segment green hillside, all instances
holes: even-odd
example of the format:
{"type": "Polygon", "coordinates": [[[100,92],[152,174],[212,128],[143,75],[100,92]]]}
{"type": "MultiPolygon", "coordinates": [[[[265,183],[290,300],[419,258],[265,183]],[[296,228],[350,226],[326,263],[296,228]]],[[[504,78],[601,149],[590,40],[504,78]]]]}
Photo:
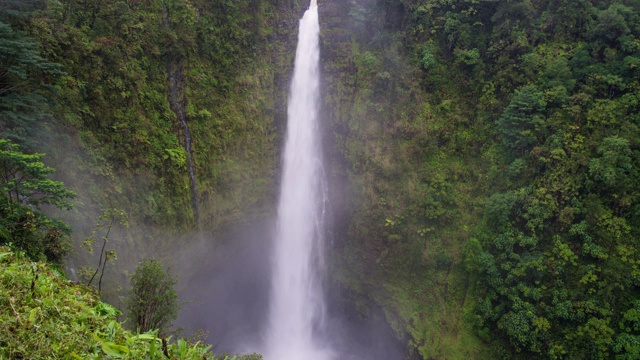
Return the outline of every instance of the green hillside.
{"type": "Polygon", "coordinates": [[[200,342],[181,339],[174,341],[165,337],[159,338],[157,330],[139,334],[125,330],[115,318],[121,313],[110,305],[100,301],[99,296],[89,289],[69,281],[57,270],[42,262],[31,262],[27,257],[4,246],[0,248],[0,320],[0,358],[6,359],[160,359],[168,357],[172,359],[257,360],[262,358],[258,355],[245,355],[238,357],[231,357],[227,355],[215,356],[210,352],[211,346],[206,346],[200,342]]]}

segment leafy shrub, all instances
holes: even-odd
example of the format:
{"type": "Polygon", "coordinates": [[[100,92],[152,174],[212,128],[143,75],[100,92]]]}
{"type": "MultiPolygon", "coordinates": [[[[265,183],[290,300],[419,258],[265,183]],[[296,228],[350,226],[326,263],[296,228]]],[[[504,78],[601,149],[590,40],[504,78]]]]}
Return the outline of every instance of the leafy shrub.
{"type": "Polygon", "coordinates": [[[456,57],[456,61],[463,63],[467,65],[477,65],[480,61],[480,54],[477,48],[471,49],[455,49],[454,53],[456,57]]]}
{"type": "Polygon", "coordinates": [[[169,269],[165,271],[162,266],[158,261],[150,259],[144,259],[137,267],[131,279],[131,289],[127,300],[128,318],[140,332],[146,332],[158,328],[161,332],[171,325],[172,321],[176,319],[179,308],[178,297],[177,293],[173,287],[177,282],[171,275],[169,269]]]}
{"type": "Polygon", "coordinates": [[[435,65],[436,63],[436,59],[434,55],[432,53],[427,46],[424,46],[422,54],[421,64],[424,69],[428,71],[432,69],[435,65]]]}

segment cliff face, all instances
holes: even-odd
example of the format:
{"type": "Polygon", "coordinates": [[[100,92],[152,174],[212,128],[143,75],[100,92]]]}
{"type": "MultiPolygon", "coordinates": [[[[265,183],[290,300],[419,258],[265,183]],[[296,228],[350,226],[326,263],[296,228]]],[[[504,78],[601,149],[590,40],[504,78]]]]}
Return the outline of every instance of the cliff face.
{"type": "MultiPolygon", "coordinates": [[[[421,82],[423,76],[408,42],[412,40],[404,24],[409,17],[401,3],[362,0],[358,1],[326,1],[320,5],[324,78],[325,117],[327,126],[326,142],[329,161],[334,215],[332,259],[337,291],[345,302],[357,304],[361,316],[375,318],[388,324],[400,340],[407,343],[407,352],[415,357],[430,356],[418,348],[441,349],[429,354],[452,354],[456,356],[477,357],[484,351],[462,318],[466,305],[468,285],[464,271],[460,266],[459,250],[469,234],[472,223],[466,223],[478,209],[469,203],[482,193],[481,184],[471,182],[484,171],[474,164],[479,154],[471,143],[462,151],[441,147],[447,140],[439,138],[441,130],[454,133],[467,124],[446,124],[466,110],[463,103],[442,99],[428,92],[421,82]]],[[[448,98],[461,94],[446,94],[448,98]]]]}
{"type": "Polygon", "coordinates": [[[61,64],[62,74],[55,79],[54,103],[46,120],[47,134],[39,140],[40,150],[47,153],[46,162],[57,169],[56,178],[62,180],[79,194],[74,211],[55,214],[73,227],[77,250],[69,265],[75,267],[94,266],[94,256],[79,249],[83,238],[104,236],[102,215],[112,209],[121,209],[127,214],[128,226],[115,225],[108,244],[120,254],[118,263],[109,264],[105,278],[114,283],[111,289],[128,282],[122,270],[132,270],[138,259],[166,254],[166,262],[179,262],[170,256],[199,244],[212,247],[220,242],[216,234],[242,223],[270,217],[275,208],[281,138],[286,122],[286,102],[293,60],[300,6],[292,1],[128,1],[114,0],[95,2],[70,0],[41,5],[27,17],[15,20],[29,35],[42,44],[41,53],[48,60],[61,64]]]}
{"type": "MultiPolygon", "coordinates": [[[[119,199],[130,208],[137,221],[159,226],[190,227],[196,226],[195,209],[201,208],[202,218],[198,225],[213,228],[266,210],[260,203],[272,203],[271,195],[277,166],[278,132],[285,118],[286,92],[293,55],[289,50],[295,41],[297,7],[283,3],[273,4],[259,1],[219,2],[194,1],[184,2],[161,1],[128,3],[119,1],[109,1],[85,7],[71,1],[30,20],[41,27],[31,29],[40,38],[52,59],[63,64],[65,72],[58,110],[60,130],[73,129],[90,160],[114,171],[105,171],[107,184],[128,177],[111,196],[127,192],[128,198],[119,199]],[[191,201],[194,188],[200,196],[190,210],[182,205],[191,201]],[[146,173],[154,179],[144,181],[135,189],[136,178],[146,173]]],[[[104,194],[91,193],[100,201],[104,194]]]]}

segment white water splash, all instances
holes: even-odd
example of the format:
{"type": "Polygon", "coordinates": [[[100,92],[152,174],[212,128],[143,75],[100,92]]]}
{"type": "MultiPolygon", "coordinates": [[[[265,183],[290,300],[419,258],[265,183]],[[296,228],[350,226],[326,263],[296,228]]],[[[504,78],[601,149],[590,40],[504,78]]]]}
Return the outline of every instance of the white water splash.
{"type": "Polygon", "coordinates": [[[300,21],[298,43],[288,108],[288,126],[283,158],[283,169],[276,238],[274,243],[272,289],[268,329],[266,339],[265,360],[332,360],[331,351],[314,340],[321,331],[325,317],[324,310],[325,306],[320,276],[323,269],[323,222],[326,193],[324,189],[318,120],[319,84],[319,30],[317,0],[311,0],[310,6],[300,21]]]}

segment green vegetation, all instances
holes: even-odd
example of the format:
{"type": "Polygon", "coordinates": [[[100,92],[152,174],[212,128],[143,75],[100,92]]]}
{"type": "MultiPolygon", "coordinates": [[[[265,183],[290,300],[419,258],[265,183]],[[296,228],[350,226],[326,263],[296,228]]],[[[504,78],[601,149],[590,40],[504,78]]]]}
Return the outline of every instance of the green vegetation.
{"type": "Polygon", "coordinates": [[[409,330],[415,354],[423,358],[635,358],[639,333],[633,318],[640,289],[635,270],[640,257],[637,247],[638,165],[638,60],[640,56],[640,3],[633,1],[618,2],[443,1],[402,0],[349,5],[330,14],[333,26],[325,40],[330,89],[331,122],[338,179],[348,179],[354,195],[349,204],[353,218],[345,227],[337,258],[342,284],[385,307],[388,320],[400,333],[409,330]],[[340,13],[350,13],[350,21],[338,17],[340,13]],[[342,31],[352,31],[352,36],[340,37],[342,31]]]}
{"type": "Polygon", "coordinates": [[[43,128],[42,124],[51,103],[51,80],[61,74],[60,65],[46,61],[39,53],[38,44],[23,32],[14,28],[11,24],[6,22],[8,12],[0,11],[0,136],[29,147],[34,147],[34,137],[42,134],[43,128]]]}
{"type": "Polygon", "coordinates": [[[177,293],[174,288],[176,281],[172,276],[169,269],[165,270],[159,261],[148,259],[144,259],[137,267],[131,278],[131,287],[127,301],[127,316],[131,324],[140,332],[146,332],[157,328],[161,333],[169,327],[172,321],[176,319],[179,308],[178,297],[177,293]]]}
{"type": "Polygon", "coordinates": [[[105,233],[101,238],[102,242],[100,248],[100,255],[98,259],[98,264],[94,271],[92,268],[86,268],[81,270],[81,278],[87,278],[87,286],[91,286],[94,280],[97,280],[97,285],[98,293],[102,295],[102,281],[107,265],[110,260],[117,260],[117,254],[114,248],[108,249],[107,246],[112,229],[118,224],[126,228],[128,226],[127,215],[123,210],[113,209],[107,209],[99,218],[99,222],[92,231],[92,236],[87,238],[83,241],[82,245],[89,253],[93,253],[93,249],[95,242],[95,237],[100,233],[105,233]],[[100,276],[96,279],[99,272],[100,276]]]}
{"type": "MultiPolygon", "coordinates": [[[[153,226],[160,234],[203,226],[216,228],[268,212],[277,160],[275,126],[283,114],[282,104],[286,98],[285,87],[279,84],[287,75],[292,55],[281,50],[293,29],[280,27],[279,22],[296,15],[290,5],[261,1],[183,1],[171,0],[137,1],[111,0],[98,2],[81,0],[55,1],[33,0],[30,7],[21,9],[21,16],[8,17],[18,58],[8,72],[9,80],[22,84],[11,96],[22,96],[20,109],[13,106],[7,94],[0,105],[32,121],[27,125],[0,128],[23,135],[22,127],[35,130],[34,122],[47,131],[26,135],[50,156],[52,163],[72,162],[59,176],[79,184],[80,210],[87,218],[69,217],[71,225],[91,222],[103,208],[122,208],[132,216],[132,223],[153,226]],[[185,130],[191,134],[191,147],[186,146],[185,130]],[[195,174],[195,186],[189,177],[191,163],[195,174]],[[196,187],[198,196],[192,199],[192,186],[196,187]],[[202,213],[196,224],[196,209],[202,213]]],[[[1,6],[12,9],[22,5],[4,1],[1,6]]],[[[11,120],[3,115],[2,123],[11,120]]]]}
{"type": "Polygon", "coordinates": [[[260,360],[260,356],[255,354],[236,357],[225,355],[214,356],[210,351],[210,346],[184,339],[175,340],[158,337],[157,330],[141,333],[133,333],[123,329],[116,319],[120,312],[108,304],[101,302],[97,296],[86,288],[72,283],[58,272],[42,262],[32,262],[20,253],[3,246],[0,250],[0,322],[0,358],[7,359],[161,359],[165,358],[202,360],[203,358],[218,360],[260,360]]]}
{"type": "Polygon", "coordinates": [[[59,208],[70,209],[71,205],[67,200],[76,196],[73,192],[65,188],[61,182],[51,180],[49,176],[54,170],[44,165],[41,161],[42,154],[26,154],[21,152],[16,145],[5,139],[0,139],[0,245],[10,243],[21,249],[30,257],[35,260],[47,260],[58,264],[62,262],[70,247],[69,241],[70,229],[67,225],[46,215],[42,210],[42,206],[51,205],[59,208]]]}
{"type": "MultiPolygon", "coordinates": [[[[349,291],[364,317],[372,304],[379,305],[399,338],[409,337],[410,352],[417,358],[529,358],[634,359],[640,352],[640,248],[640,171],[640,3],[636,1],[365,0],[354,2],[326,1],[320,6],[327,150],[336,216],[335,240],[331,256],[334,280],[349,291]]],[[[72,194],[57,181],[73,184],[79,198],[74,211],[57,214],[82,239],[103,209],[121,209],[129,215],[130,228],[116,228],[110,246],[124,250],[116,271],[131,270],[140,259],[166,253],[183,243],[185,229],[219,230],[273,212],[279,143],[284,125],[287,87],[299,4],[293,1],[113,0],[11,1],[0,1],[0,127],[2,164],[0,242],[23,250],[30,258],[61,262],[70,228],[46,215],[58,207],[66,209],[72,194]],[[22,154],[14,143],[29,153],[43,150],[60,171],[53,175],[39,154],[22,154]]],[[[156,339],[111,336],[107,328],[92,327],[78,347],[97,341],[83,353],[98,356],[105,342],[133,350],[139,342],[147,355],[156,339]]],[[[43,322],[42,311],[12,300],[12,327],[22,331],[31,316],[43,322]]],[[[3,341],[17,355],[15,345],[39,344],[39,340],[3,341]]],[[[108,262],[99,262],[100,277],[108,262]]]]}
{"type": "MultiPolygon", "coordinates": [[[[133,1],[116,0],[96,1],[1,0],[0,5],[0,130],[2,157],[2,192],[0,196],[0,243],[27,253],[33,261],[47,259],[60,267],[70,251],[79,270],[94,266],[85,278],[116,304],[122,278],[142,257],[163,254],[162,249],[175,248],[194,229],[216,230],[231,223],[268,215],[277,160],[275,126],[286,91],[277,84],[285,78],[292,56],[282,50],[293,30],[277,24],[296,15],[292,4],[278,4],[284,10],[276,18],[275,3],[264,1],[181,1],[171,0],[133,1]],[[101,249],[95,259],[70,249],[71,227],[74,231],[73,243],[78,246],[89,233],[101,249]],[[193,164],[198,197],[191,198],[189,167],[193,164]],[[106,219],[102,209],[117,209],[128,217],[131,227],[123,226],[115,210],[108,210],[106,219]],[[77,195],[73,210],[67,211],[74,193],[65,189],[60,181],[71,184],[77,195]],[[47,152],[46,163],[59,169],[55,175],[35,151],[47,152]],[[192,146],[187,146],[183,119],[191,134],[192,146]],[[104,228],[90,229],[97,217],[104,228]],[[114,263],[117,248],[122,257],[114,263]],[[22,147],[23,153],[10,140],[22,147]]],[[[112,322],[108,331],[90,326],[86,337],[70,339],[68,346],[90,346],[94,333],[110,356],[130,358],[162,357],[159,344],[148,336],[120,335],[120,325],[112,322]],[[154,350],[135,350],[139,339],[154,350]]],[[[10,358],[67,358],[71,353],[35,349],[45,337],[33,342],[15,337],[1,343],[10,358]]],[[[55,317],[52,312],[42,315],[51,329],[81,326],[83,322],[70,317],[55,317]]],[[[180,339],[175,346],[174,357],[200,359],[204,348],[193,347],[180,339]]],[[[104,358],[95,343],[90,350],[72,350],[82,358],[104,358]]],[[[153,327],[163,327],[176,314],[174,309],[151,321],[153,327]]],[[[113,313],[104,321],[116,319],[113,313]]]]}

